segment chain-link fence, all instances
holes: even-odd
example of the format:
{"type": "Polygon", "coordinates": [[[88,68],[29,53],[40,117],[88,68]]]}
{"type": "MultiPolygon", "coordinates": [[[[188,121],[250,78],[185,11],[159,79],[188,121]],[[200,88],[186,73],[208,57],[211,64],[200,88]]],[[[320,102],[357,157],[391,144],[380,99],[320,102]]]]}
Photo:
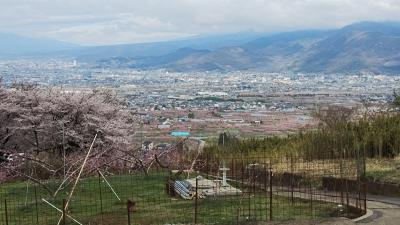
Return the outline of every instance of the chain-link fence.
{"type": "Polygon", "coordinates": [[[241,224],[253,221],[266,221],[308,219],[341,216],[352,218],[364,214],[366,207],[365,186],[363,181],[364,169],[364,160],[359,157],[343,157],[331,159],[318,158],[314,159],[291,155],[275,157],[267,156],[251,157],[241,155],[233,157],[213,158],[199,157],[195,162],[191,171],[178,168],[162,168],[161,164],[155,163],[148,173],[134,171],[99,168],[96,174],[80,179],[74,189],[74,178],[68,181],[55,179],[36,182],[28,180],[5,183],[0,186],[0,223],[7,225],[99,224],[109,225],[134,224],[194,224],[241,224]]]}

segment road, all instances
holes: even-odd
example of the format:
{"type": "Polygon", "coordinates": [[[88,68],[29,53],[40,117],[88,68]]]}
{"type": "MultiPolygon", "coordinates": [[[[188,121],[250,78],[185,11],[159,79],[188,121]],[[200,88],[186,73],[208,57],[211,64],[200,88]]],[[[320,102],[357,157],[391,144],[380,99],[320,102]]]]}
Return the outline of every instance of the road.
{"type": "Polygon", "coordinates": [[[356,224],[365,225],[363,224],[384,225],[400,225],[400,198],[380,197],[373,196],[369,196],[369,201],[367,202],[367,206],[372,212],[371,216],[355,223],[356,224]]]}

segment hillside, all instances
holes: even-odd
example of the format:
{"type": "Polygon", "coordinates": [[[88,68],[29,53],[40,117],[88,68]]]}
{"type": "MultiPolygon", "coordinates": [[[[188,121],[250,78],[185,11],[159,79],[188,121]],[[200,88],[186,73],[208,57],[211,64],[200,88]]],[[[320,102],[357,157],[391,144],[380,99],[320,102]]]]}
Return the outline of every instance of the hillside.
{"type": "Polygon", "coordinates": [[[136,68],[145,70],[158,69],[165,69],[171,71],[217,71],[226,72],[238,70],[246,70],[276,72],[337,73],[367,72],[393,74],[400,74],[400,23],[389,23],[363,22],[346,26],[340,29],[332,30],[309,30],[267,34],[252,32],[245,32],[230,34],[206,36],[197,36],[179,40],[149,43],[86,47],[50,40],[26,38],[9,34],[0,34],[0,57],[19,56],[62,57],[76,58],[80,61],[90,62],[102,67],[136,68]]]}
{"type": "Polygon", "coordinates": [[[347,26],[339,30],[319,31],[303,31],[283,33],[260,38],[239,46],[221,48],[210,52],[190,54],[168,63],[155,65],[159,68],[166,68],[170,70],[187,71],[219,70],[224,71],[249,69],[276,72],[284,71],[303,72],[318,72],[335,73],[367,71],[379,73],[400,73],[400,25],[392,23],[374,23],[366,22],[347,26]]]}

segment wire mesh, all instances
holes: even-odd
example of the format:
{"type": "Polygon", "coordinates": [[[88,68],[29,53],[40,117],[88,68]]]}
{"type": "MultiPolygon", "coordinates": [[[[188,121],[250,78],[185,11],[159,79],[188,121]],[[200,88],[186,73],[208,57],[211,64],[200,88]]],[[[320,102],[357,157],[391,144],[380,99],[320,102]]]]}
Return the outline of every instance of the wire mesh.
{"type": "Polygon", "coordinates": [[[60,224],[105,224],[109,225],[132,224],[242,224],[248,222],[261,221],[300,220],[342,216],[353,218],[366,212],[366,189],[364,180],[365,168],[365,161],[362,153],[343,153],[335,157],[314,157],[287,154],[283,156],[260,155],[256,156],[238,155],[211,158],[201,157],[195,162],[193,171],[185,171],[180,168],[162,168],[156,163],[146,174],[139,170],[100,168],[99,172],[80,179],[63,215],[63,206],[73,190],[72,183],[61,188],[62,180],[55,179],[42,181],[42,185],[26,180],[2,184],[0,188],[0,223],[5,225],[60,224]],[[187,185],[188,194],[183,199],[177,187],[178,183],[187,185]]]}

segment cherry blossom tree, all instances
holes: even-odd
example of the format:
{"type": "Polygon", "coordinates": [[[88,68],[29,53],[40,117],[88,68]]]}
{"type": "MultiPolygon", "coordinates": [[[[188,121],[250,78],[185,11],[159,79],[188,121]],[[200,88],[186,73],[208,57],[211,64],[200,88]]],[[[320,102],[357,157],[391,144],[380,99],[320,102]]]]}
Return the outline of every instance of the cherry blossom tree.
{"type": "Polygon", "coordinates": [[[0,152],[14,155],[12,161],[2,162],[2,168],[14,173],[23,173],[28,176],[34,174],[36,178],[46,178],[50,176],[63,177],[70,175],[78,167],[82,157],[89,147],[95,135],[97,135],[92,156],[88,161],[89,171],[103,164],[118,165],[121,161],[111,159],[125,155],[121,152],[128,152],[134,149],[135,143],[131,142],[130,136],[137,119],[123,102],[112,91],[100,89],[92,90],[71,90],[59,88],[41,87],[28,84],[16,84],[11,87],[0,86],[0,152]],[[25,169],[32,170],[29,172],[25,169]]]}
{"type": "Polygon", "coordinates": [[[68,89],[53,87],[43,87],[30,84],[16,84],[10,87],[3,87],[0,81],[0,152],[2,156],[0,162],[0,183],[6,180],[16,178],[23,178],[42,186],[50,195],[55,196],[61,191],[75,186],[80,177],[90,176],[98,173],[105,174],[123,170],[140,172],[147,174],[152,167],[157,166],[170,169],[177,168],[181,170],[192,170],[200,153],[193,154],[182,150],[183,140],[170,145],[167,149],[148,152],[141,151],[141,143],[134,143],[132,137],[134,130],[140,123],[140,119],[133,111],[128,108],[127,104],[112,91],[104,89],[68,89]],[[46,180],[50,178],[58,179],[59,183],[57,187],[47,185],[46,180]]]}

